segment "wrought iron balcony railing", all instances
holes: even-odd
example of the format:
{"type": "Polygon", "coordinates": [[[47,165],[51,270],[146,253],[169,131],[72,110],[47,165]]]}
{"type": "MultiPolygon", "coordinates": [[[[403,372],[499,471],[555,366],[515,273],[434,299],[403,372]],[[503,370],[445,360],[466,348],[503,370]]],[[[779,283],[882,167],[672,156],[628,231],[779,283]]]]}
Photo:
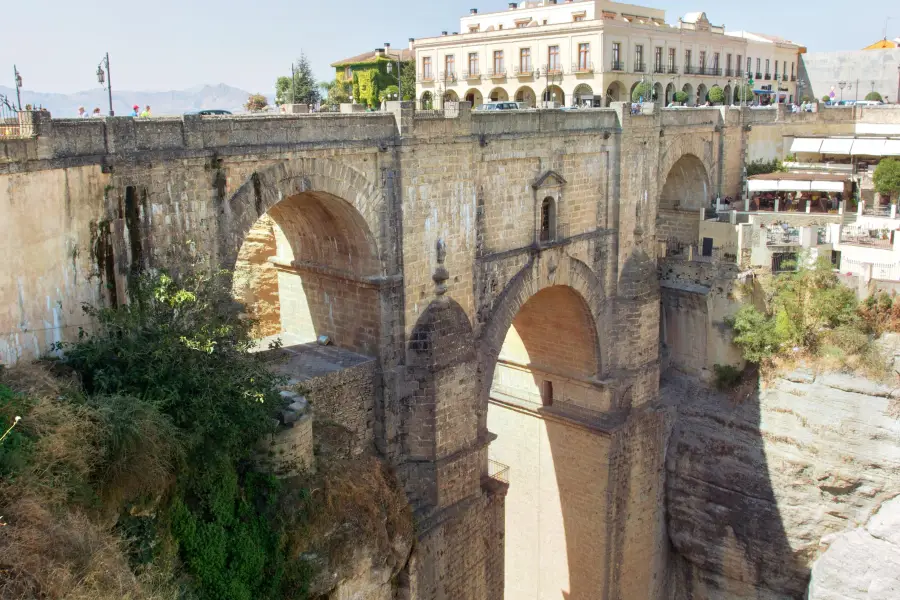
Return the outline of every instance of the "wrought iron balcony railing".
{"type": "Polygon", "coordinates": [[[463,71],[463,79],[468,80],[481,80],[481,75],[480,70],[472,70],[470,71],[463,71]]]}
{"type": "Polygon", "coordinates": [[[624,71],[624,62],[620,61],[613,60],[611,64],[611,70],[614,71],[624,71]]]}
{"type": "Polygon", "coordinates": [[[528,65],[514,66],[514,75],[521,77],[526,77],[533,76],[535,71],[532,65],[528,65]]]}
{"type": "Polygon", "coordinates": [[[654,67],[653,72],[656,74],[661,74],[665,73],[665,69],[663,65],[661,64],[655,64],[654,67]]]}
{"type": "Polygon", "coordinates": [[[646,72],[646,64],[642,62],[636,62],[634,65],[634,72],[637,73],[642,73],[646,72]]]}
{"type": "Polygon", "coordinates": [[[486,72],[488,77],[494,79],[501,79],[506,77],[506,69],[490,69],[486,72]]]}
{"type": "Polygon", "coordinates": [[[684,74],[694,74],[696,70],[693,66],[689,65],[685,65],[683,71],[684,74]]]}
{"type": "Polygon", "coordinates": [[[434,76],[433,72],[427,71],[425,72],[420,72],[418,78],[419,81],[424,82],[434,82],[434,76]]]}
{"type": "Polygon", "coordinates": [[[594,67],[592,62],[585,62],[581,61],[577,63],[573,63],[572,68],[572,73],[580,74],[587,73],[594,73],[594,67]]]}
{"type": "Polygon", "coordinates": [[[673,63],[668,66],[667,71],[668,74],[676,74],[678,73],[678,69],[677,65],[673,63]]]}

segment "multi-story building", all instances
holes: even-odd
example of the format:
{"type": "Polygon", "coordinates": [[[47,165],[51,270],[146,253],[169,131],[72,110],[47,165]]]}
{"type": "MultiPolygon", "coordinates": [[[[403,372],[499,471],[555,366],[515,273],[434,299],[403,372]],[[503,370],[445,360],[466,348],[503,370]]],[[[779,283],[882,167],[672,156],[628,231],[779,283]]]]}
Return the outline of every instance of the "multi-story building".
{"type": "Polygon", "coordinates": [[[642,81],[650,84],[655,99],[669,103],[677,91],[688,93],[687,105],[703,104],[711,87],[720,86],[729,102],[740,85],[751,77],[757,90],[770,90],[783,101],[792,101],[796,95],[796,77],[802,46],[779,38],[743,32],[727,32],[724,27],[711,24],[703,12],[690,13],[673,25],[667,24],[664,10],[601,0],[540,0],[509,4],[507,11],[483,14],[474,9],[460,21],[460,31],[415,41],[417,76],[417,97],[425,106],[437,101],[469,100],[476,106],[487,101],[513,100],[534,106],[543,101],[560,105],[606,106],[611,102],[629,100],[635,87],[642,81]]]}

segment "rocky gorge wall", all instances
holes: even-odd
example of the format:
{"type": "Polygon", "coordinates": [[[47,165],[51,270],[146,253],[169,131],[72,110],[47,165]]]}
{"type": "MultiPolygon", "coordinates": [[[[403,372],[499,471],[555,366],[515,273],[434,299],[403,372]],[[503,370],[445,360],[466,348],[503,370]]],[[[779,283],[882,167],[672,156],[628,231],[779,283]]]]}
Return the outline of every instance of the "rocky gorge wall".
{"type": "Polygon", "coordinates": [[[678,413],[667,454],[666,513],[672,553],[670,564],[670,596],[672,600],[785,600],[806,597],[811,570],[815,575],[810,597],[818,599],[900,598],[900,569],[889,569],[897,561],[897,534],[885,539],[885,522],[897,521],[896,498],[900,493],[900,420],[897,415],[900,392],[865,379],[841,374],[819,374],[799,369],[758,389],[754,386],[740,394],[720,394],[683,375],[668,375],[660,392],[664,402],[678,413]]]}

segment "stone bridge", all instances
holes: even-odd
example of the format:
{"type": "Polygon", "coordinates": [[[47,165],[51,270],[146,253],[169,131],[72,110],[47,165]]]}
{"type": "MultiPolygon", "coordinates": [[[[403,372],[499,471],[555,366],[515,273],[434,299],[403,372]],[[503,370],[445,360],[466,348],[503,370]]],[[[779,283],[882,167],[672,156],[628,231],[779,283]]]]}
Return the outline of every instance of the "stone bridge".
{"type": "Polygon", "coordinates": [[[419,545],[402,579],[407,598],[430,599],[566,598],[570,600],[663,598],[667,547],[662,503],[667,417],[658,407],[660,298],[656,272],[657,237],[696,240],[700,209],[717,195],[738,195],[750,124],[774,124],[785,113],[727,109],[663,110],[634,116],[624,103],[600,110],[472,113],[464,103],[456,113],[420,112],[400,103],[390,112],[347,115],[189,117],[168,119],[36,120],[36,138],[0,141],[0,238],[5,259],[0,270],[0,363],[47,353],[54,342],[71,339],[85,323],[80,304],[124,302],[127,274],[144,269],[185,269],[200,262],[234,271],[234,292],[272,333],[305,343],[324,335],[338,348],[376,360],[375,395],[359,398],[366,439],[395,467],[417,514],[419,545]],[[494,476],[497,464],[510,466],[508,487],[494,476]]]}

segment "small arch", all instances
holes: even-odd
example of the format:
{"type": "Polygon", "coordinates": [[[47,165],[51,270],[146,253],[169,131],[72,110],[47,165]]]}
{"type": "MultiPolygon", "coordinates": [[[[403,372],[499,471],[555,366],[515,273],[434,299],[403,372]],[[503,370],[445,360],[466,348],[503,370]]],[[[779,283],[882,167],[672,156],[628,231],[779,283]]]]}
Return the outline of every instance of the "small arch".
{"type": "Polygon", "coordinates": [[[674,83],[670,83],[666,86],[665,93],[665,104],[668,105],[674,101],[674,95],[676,91],[676,87],[675,87],[674,83]]]}
{"type": "Polygon", "coordinates": [[[533,89],[528,86],[521,86],[516,92],[514,97],[516,102],[522,103],[530,108],[534,108],[536,105],[536,95],[533,89]]]}
{"type": "Polygon", "coordinates": [[[443,102],[459,102],[459,96],[454,90],[449,90],[444,93],[443,98],[443,102]]]}
{"type": "Polygon", "coordinates": [[[430,110],[434,108],[434,102],[432,93],[429,91],[425,91],[422,95],[420,101],[420,106],[422,110],[430,110]]]}
{"type": "Polygon", "coordinates": [[[483,95],[478,89],[472,88],[467,91],[465,96],[465,100],[470,103],[472,108],[476,108],[480,106],[484,103],[483,95]]]}
{"type": "Polygon", "coordinates": [[[540,216],[540,223],[539,240],[542,242],[548,242],[554,240],[556,236],[556,201],[552,196],[546,196],[541,203],[540,216]]]}
{"type": "Polygon", "coordinates": [[[702,207],[707,206],[711,192],[710,182],[707,170],[701,159],[692,154],[684,154],[676,161],[667,174],[666,179],[661,192],[659,206],[664,209],[698,210],[702,207]]]}
{"type": "Polygon", "coordinates": [[[593,107],[598,100],[594,95],[592,88],[587,83],[581,83],[573,90],[573,99],[576,106],[593,107]]]}
{"type": "Polygon", "coordinates": [[[555,85],[551,85],[546,88],[543,97],[545,102],[554,102],[561,106],[565,106],[565,94],[559,86],[555,85]]]}
{"type": "Polygon", "coordinates": [[[693,88],[690,83],[686,83],[681,90],[687,95],[686,106],[696,106],[695,99],[693,93],[693,88]]]}
{"type": "Polygon", "coordinates": [[[733,98],[732,86],[728,83],[723,90],[724,94],[724,103],[726,106],[732,104],[733,98]]]}
{"type": "Polygon", "coordinates": [[[508,101],[509,97],[507,91],[501,87],[497,87],[492,90],[489,95],[490,101],[495,102],[501,102],[508,101]]]}
{"type": "Polygon", "coordinates": [[[663,100],[664,96],[664,92],[663,87],[661,83],[657,82],[653,88],[653,101],[657,102],[663,100]]]}
{"type": "Polygon", "coordinates": [[[606,106],[609,106],[613,102],[618,102],[627,101],[624,97],[624,85],[618,81],[613,81],[608,87],[606,91],[606,106]]]}
{"type": "Polygon", "coordinates": [[[706,103],[708,96],[708,89],[706,85],[701,83],[697,88],[697,92],[695,105],[700,106],[704,105],[706,103]]]}

